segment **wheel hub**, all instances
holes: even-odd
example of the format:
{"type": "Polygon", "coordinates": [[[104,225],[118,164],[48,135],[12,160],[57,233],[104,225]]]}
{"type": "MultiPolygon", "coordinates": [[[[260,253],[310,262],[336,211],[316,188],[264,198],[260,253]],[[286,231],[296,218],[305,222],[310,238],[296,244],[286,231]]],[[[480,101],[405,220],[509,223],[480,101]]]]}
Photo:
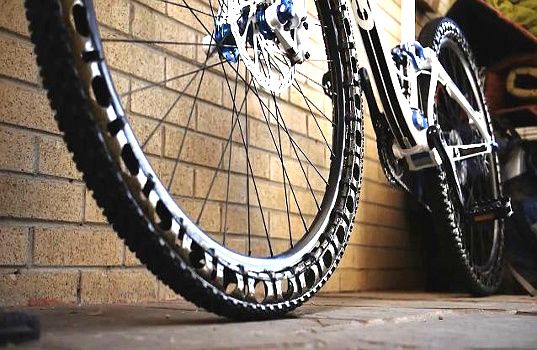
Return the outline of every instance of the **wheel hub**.
{"type": "Polygon", "coordinates": [[[217,52],[223,58],[231,63],[243,62],[248,71],[260,86],[270,92],[277,93],[289,87],[294,82],[295,67],[296,63],[302,63],[310,57],[307,48],[309,40],[307,14],[303,0],[276,0],[275,2],[255,0],[229,1],[228,6],[222,8],[216,17],[213,35],[204,38],[205,50],[210,54],[217,52]]]}

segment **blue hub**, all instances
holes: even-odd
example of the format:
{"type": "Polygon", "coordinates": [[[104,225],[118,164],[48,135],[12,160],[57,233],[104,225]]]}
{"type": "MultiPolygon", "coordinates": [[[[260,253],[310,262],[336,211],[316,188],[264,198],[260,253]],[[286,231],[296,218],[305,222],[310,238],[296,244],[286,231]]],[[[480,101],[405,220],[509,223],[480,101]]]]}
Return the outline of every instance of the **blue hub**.
{"type": "Polygon", "coordinates": [[[237,62],[239,56],[239,52],[232,34],[230,25],[227,22],[222,25],[217,25],[214,32],[214,38],[218,47],[218,49],[222,57],[228,61],[233,63],[237,62]]]}
{"type": "Polygon", "coordinates": [[[266,7],[259,7],[256,12],[256,20],[258,25],[258,29],[265,39],[270,40],[274,39],[275,38],[275,34],[274,33],[268,24],[266,20],[265,13],[266,7]]]}
{"type": "MultiPolygon", "coordinates": [[[[239,51],[236,45],[236,42],[232,34],[230,23],[219,23],[217,18],[214,34],[214,38],[220,54],[226,60],[234,63],[238,61],[239,55],[239,51]]],[[[255,14],[257,28],[264,39],[269,40],[275,39],[276,35],[267,22],[265,13],[268,5],[262,4],[257,7],[255,14]]],[[[287,25],[292,17],[292,12],[293,0],[282,0],[277,9],[277,15],[279,22],[283,25],[287,25]]],[[[250,12],[250,6],[245,6],[241,15],[237,21],[240,33],[243,34],[248,24],[248,16],[250,12]]],[[[253,31],[252,26],[249,26],[247,36],[247,43],[253,46],[253,31]]]]}
{"type": "Polygon", "coordinates": [[[283,25],[287,24],[292,17],[292,14],[293,0],[281,0],[281,2],[277,9],[277,15],[278,19],[283,25]]]}
{"type": "MultiPolygon", "coordinates": [[[[214,38],[216,42],[219,52],[223,58],[230,62],[235,63],[238,61],[239,51],[236,45],[236,42],[232,34],[231,27],[229,23],[220,24],[217,19],[214,34],[214,38]]],[[[249,5],[243,9],[241,16],[237,22],[241,34],[243,34],[248,22],[249,5]]],[[[247,42],[251,43],[253,35],[251,27],[249,30],[247,42]]]]}

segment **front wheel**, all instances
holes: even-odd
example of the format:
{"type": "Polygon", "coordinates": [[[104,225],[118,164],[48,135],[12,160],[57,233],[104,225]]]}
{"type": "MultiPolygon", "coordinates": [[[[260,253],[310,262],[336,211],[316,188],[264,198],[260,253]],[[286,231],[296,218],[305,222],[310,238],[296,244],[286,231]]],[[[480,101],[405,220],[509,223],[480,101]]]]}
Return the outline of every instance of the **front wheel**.
{"type": "MultiPolygon", "coordinates": [[[[427,175],[427,186],[425,190],[431,208],[438,232],[441,253],[445,261],[445,270],[453,282],[461,284],[472,293],[478,295],[487,295],[495,292],[501,282],[504,239],[504,220],[495,220],[484,222],[475,222],[467,218],[466,213],[477,203],[490,201],[501,197],[502,191],[497,153],[483,155],[456,162],[455,171],[461,186],[464,203],[462,207],[458,204],[456,191],[449,187],[445,172],[440,169],[428,170],[427,175]]],[[[446,18],[439,18],[428,23],[420,33],[419,40],[422,45],[432,48],[436,53],[440,62],[451,78],[475,110],[484,113],[489,134],[493,135],[492,127],[477,69],[470,48],[459,27],[452,21],[446,18]]],[[[472,144],[483,142],[476,126],[448,94],[442,85],[437,85],[434,99],[435,122],[439,126],[448,145],[472,144]]],[[[422,96],[427,95],[429,86],[425,83],[422,87],[422,96]]],[[[424,98],[425,107],[428,101],[424,98]]]]}
{"type": "Polygon", "coordinates": [[[356,208],[361,179],[363,134],[359,91],[354,83],[357,69],[348,8],[339,0],[318,0],[308,8],[309,28],[318,47],[305,63],[291,66],[286,52],[263,23],[266,2],[251,0],[207,1],[203,0],[159,1],[26,0],[27,16],[44,84],[66,142],[93,195],[118,234],[157,277],[187,299],[208,310],[231,318],[254,319],[278,317],[302,304],[323,286],[336,268],[347,243],[356,208]],[[330,98],[324,94],[323,76],[330,78],[330,98]]]}

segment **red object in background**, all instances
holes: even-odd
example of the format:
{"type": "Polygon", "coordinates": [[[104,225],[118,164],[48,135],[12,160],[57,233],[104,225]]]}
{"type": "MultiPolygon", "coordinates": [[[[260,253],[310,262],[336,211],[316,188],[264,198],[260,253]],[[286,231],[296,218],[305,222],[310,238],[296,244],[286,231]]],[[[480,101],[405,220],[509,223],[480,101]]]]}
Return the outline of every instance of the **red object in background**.
{"type": "Polygon", "coordinates": [[[487,70],[485,89],[486,96],[490,110],[495,117],[509,120],[510,127],[524,127],[537,125],[537,103],[527,100],[517,98],[508,92],[506,86],[506,80],[511,69],[519,67],[527,67],[532,66],[537,67],[537,53],[533,54],[513,55],[503,59],[499,63],[489,66],[487,70]]]}
{"type": "Polygon", "coordinates": [[[487,99],[491,113],[496,118],[500,118],[507,123],[506,127],[521,127],[537,125],[537,103],[526,100],[517,99],[507,92],[506,85],[506,78],[512,68],[528,66],[537,67],[537,38],[520,24],[512,22],[495,9],[482,0],[458,0],[448,12],[447,16],[455,20],[461,27],[465,33],[476,56],[478,64],[487,68],[487,75],[485,89],[487,99]]]}

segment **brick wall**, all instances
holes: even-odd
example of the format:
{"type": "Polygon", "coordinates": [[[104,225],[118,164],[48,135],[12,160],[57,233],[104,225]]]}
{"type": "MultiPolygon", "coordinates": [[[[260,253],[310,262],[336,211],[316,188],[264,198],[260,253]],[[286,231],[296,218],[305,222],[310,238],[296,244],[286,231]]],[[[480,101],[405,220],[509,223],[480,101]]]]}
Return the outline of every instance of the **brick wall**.
{"type": "MultiPolygon", "coordinates": [[[[176,296],[145,269],[106,223],[70,158],[57,129],[44,92],[41,88],[23,13],[22,1],[0,0],[0,305],[66,303],[134,302],[171,299],[176,296]]],[[[419,242],[409,230],[404,207],[404,195],[388,186],[380,169],[371,122],[366,118],[367,153],[365,159],[364,184],[354,232],[340,267],[323,291],[348,291],[419,287],[421,283],[419,242]]],[[[204,102],[197,107],[193,135],[184,155],[195,152],[199,162],[182,168],[181,177],[172,183],[172,192],[192,214],[200,210],[200,197],[211,176],[207,166],[216,162],[213,155],[221,153],[222,141],[217,137],[230,131],[217,114],[231,109],[231,100],[222,94],[225,89],[221,71],[214,70],[208,73],[204,81],[212,89],[201,88],[204,102]]],[[[165,39],[173,34],[179,20],[192,29],[187,40],[201,40],[198,23],[184,21],[184,10],[155,0],[114,1],[96,0],[99,19],[106,25],[102,36],[121,38],[127,33],[165,39]],[[159,27],[144,25],[151,18],[159,18],[159,27]]],[[[179,74],[189,66],[183,61],[200,62],[201,53],[183,48],[128,46],[116,43],[107,48],[108,61],[114,69],[116,87],[120,92],[131,91],[143,85],[145,81],[157,81],[179,74]]],[[[184,87],[173,81],[161,89],[150,89],[131,96],[125,105],[135,131],[144,140],[156,124],[155,118],[162,115],[175,98],[170,91],[184,87]]],[[[170,159],[177,152],[177,142],[184,130],[189,99],[185,98],[170,114],[169,119],[147,146],[153,166],[164,179],[170,179],[173,163],[170,159]]],[[[251,120],[250,125],[253,171],[259,182],[261,202],[281,205],[282,200],[273,194],[272,187],[278,172],[278,159],[265,148],[266,139],[256,134],[256,127],[262,123],[258,112],[250,106],[251,120]]],[[[289,126],[314,151],[319,142],[319,135],[305,111],[306,107],[293,93],[280,98],[287,108],[298,116],[289,126]]],[[[389,44],[393,44],[399,35],[399,0],[380,1],[382,18],[387,28],[389,44]]],[[[217,232],[223,224],[222,206],[218,203],[224,193],[216,191],[207,204],[201,225],[217,232]]],[[[230,213],[244,211],[244,186],[239,184],[242,174],[232,180],[232,193],[237,196],[237,204],[229,208],[230,213]]],[[[267,219],[271,230],[286,224],[279,212],[267,204],[269,215],[267,219]]],[[[245,239],[238,234],[230,240],[236,250],[245,250],[245,239]]],[[[294,184],[303,181],[300,170],[291,166],[289,174],[294,184]]],[[[238,232],[245,226],[242,220],[229,220],[229,230],[238,232]]],[[[254,213],[252,226],[262,232],[259,216],[254,213]]],[[[253,250],[263,252],[266,246],[256,243],[262,235],[254,239],[253,250]]],[[[310,92],[323,101],[324,95],[313,87],[310,92]]],[[[326,168],[326,156],[315,161],[326,168]]],[[[431,16],[419,15],[419,24],[431,16]]],[[[446,10],[448,1],[442,1],[441,12],[446,10]]],[[[330,108],[325,101],[323,111],[329,113],[330,108]]],[[[292,158],[292,149],[287,145],[288,156],[292,158]]],[[[307,70],[318,70],[313,63],[307,70]]],[[[217,177],[217,183],[225,179],[217,177]]]]}

